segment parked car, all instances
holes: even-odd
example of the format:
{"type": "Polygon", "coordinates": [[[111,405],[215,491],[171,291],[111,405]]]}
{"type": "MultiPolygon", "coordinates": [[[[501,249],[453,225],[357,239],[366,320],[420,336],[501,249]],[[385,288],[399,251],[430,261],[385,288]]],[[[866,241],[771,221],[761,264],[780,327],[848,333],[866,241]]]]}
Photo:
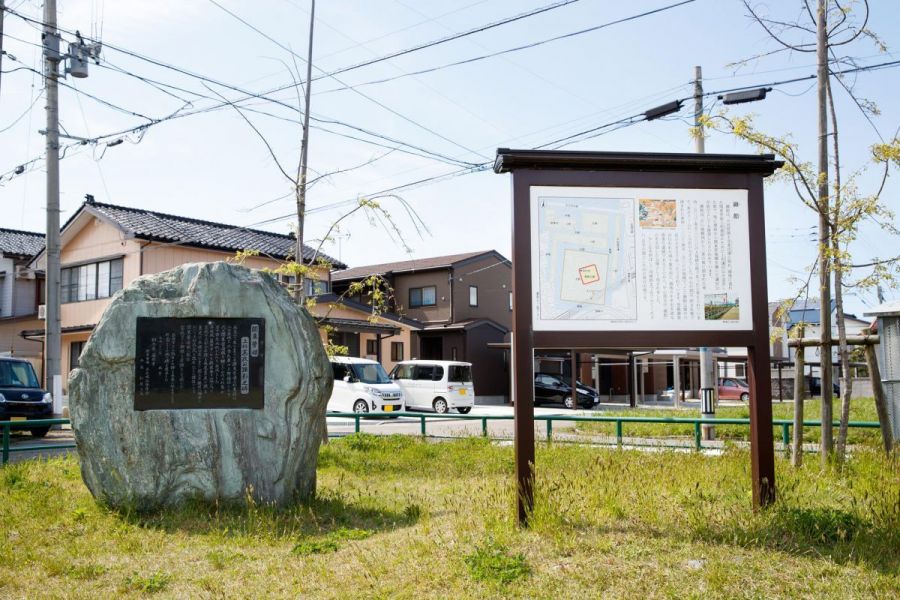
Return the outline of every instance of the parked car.
{"type": "MultiPolygon", "coordinates": [[[[41,388],[31,363],[25,360],[5,357],[0,357],[0,421],[22,421],[52,418],[52,395],[41,388]]],[[[51,428],[48,426],[29,428],[31,435],[38,438],[45,437],[51,428]]]]}
{"type": "MultiPolygon", "coordinates": [[[[821,396],[821,377],[809,377],[809,392],[811,396],[821,396]]],[[[833,396],[840,396],[840,388],[839,384],[834,380],[832,384],[833,388],[833,396]]]]}
{"type": "MultiPolygon", "coordinates": [[[[561,403],[567,408],[575,408],[571,385],[563,376],[557,374],[535,373],[535,405],[546,403],[561,403]]],[[[577,405],[589,409],[599,402],[599,395],[597,391],[584,385],[576,380],[577,405]]]]}
{"type": "Polygon", "coordinates": [[[331,361],[334,377],[333,391],[327,405],[327,411],[364,413],[371,412],[395,412],[404,410],[403,391],[392,381],[380,363],[369,359],[349,357],[332,357],[331,361]]]}
{"type": "Polygon", "coordinates": [[[454,361],[430,360],[410,360],[398,363],[392,371],[390,377],[403,391],[407,407],[418,409],[431,409],[440,414],[448,413],[452,408],[463,414],[469,413],[474,405],[474,391],[471,363],[454,361]]]}
{"type": "Polygon", "coordinates": [[[735,378],[720,378],[718,382],[718,396],[719,400],[739,400],[743,402],[749,401],[749,385],[743,380],[735,378]]]}

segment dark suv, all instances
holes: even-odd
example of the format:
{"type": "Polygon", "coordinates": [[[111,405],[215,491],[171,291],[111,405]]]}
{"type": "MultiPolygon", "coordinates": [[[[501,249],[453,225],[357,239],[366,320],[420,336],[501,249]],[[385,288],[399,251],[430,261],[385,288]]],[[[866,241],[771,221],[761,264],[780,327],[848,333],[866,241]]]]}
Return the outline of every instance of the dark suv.
{"type": "MultiPolygon", "coordinates": [[[[27,360],[4,357],[0,357],[0,421],[20,421],[52,418],[52,400],[51,395],[41,388],[32,366],[27,360]]],[[[43,437],[48,433],[50,426],[29,428],[31,435],[38,438],[43,437]]]]}

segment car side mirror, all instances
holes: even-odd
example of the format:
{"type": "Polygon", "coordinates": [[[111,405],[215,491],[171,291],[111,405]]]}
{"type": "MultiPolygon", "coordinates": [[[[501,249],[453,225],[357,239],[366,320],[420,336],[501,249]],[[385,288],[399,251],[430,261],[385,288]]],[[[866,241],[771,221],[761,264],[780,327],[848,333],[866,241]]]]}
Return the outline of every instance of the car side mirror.
{"type": "Polygon", "coordinates": [[[343,381],[348,383],[352,382],[352,378],[350,375],[346,375],[343,377],[343,381]]]}

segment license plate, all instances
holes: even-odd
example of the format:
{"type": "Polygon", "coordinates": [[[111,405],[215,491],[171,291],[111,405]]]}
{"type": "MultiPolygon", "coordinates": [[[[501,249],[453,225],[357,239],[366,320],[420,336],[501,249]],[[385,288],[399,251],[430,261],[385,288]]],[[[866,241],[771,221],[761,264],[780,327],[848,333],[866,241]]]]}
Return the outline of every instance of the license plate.
{"type": "Polygon", "coordinates": [[[10,417],[10,421],[23,421],[27,420],[27,418],[23,416],[12,416],[14,417],[10,417]]]}
{"type": "Polygon", "coordinates": [[[383,407],[383,411],[386,412],[392,412],[394,408],[392,405],[386,405],[384,406],[383,407]]]}
{"type": "Polygon", "coordinates": [[[465,388],[461,388],[460,391],[460,395],[464,396],[467,394],[467,390],[465,388]]]}

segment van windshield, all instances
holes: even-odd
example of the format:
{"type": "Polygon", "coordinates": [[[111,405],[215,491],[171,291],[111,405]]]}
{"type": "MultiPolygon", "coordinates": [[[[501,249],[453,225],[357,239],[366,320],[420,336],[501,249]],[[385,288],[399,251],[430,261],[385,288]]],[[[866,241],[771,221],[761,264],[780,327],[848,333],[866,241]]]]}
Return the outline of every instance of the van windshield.
{"type": "Polygon", "coordinates": [[[464,382],[462,383],[472,382],[471,367],[466,365],[449,365],[448,381],[453,382],[464,382]]]}
{"type": "Polygon", "coordinates": [[[350,366],[356,378],[361,382],[369,384],[382,384],[391,383],[391,379],[381,365],[377,363],[369,364],[351,363],[350,366]]]}
{"type": "Polygon", "coordinates": [[[30,363],[15,361],[0,361],[0,387],[39,388],[39,384],[35,375],[33,368],[30,363]]]}

